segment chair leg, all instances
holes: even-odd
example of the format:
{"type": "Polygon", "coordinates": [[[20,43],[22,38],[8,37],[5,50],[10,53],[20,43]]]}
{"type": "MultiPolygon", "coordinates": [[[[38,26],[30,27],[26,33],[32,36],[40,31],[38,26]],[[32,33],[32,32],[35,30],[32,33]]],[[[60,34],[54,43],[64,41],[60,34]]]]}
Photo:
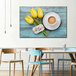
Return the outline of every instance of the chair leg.
{"type": "Polygon", "coordinates": [[[41,75],[41,64],[39,64],[39,76],[41,75]]]}
{"type": "Polygon", "coordinates": [[[26,76],[28,76],[29,66],[29,64],[27,68],[26,76]]]}
{"type": "Polygon", "coordinates": [[[52,75],[50,76],[53,76],[53,63],[51,63],[51,73],[52,75]]]}
{"type": "Polygon", "coordinates": [[[11,76],[11,63],[9,61],[9,76],[11,76]]]}
{"type": "Polygon", "coordinates": [[[41,65],[41,76],[42,76],[42,63],[41,65]]]}
{"type": "Polygon", "coordinates": [[[13,76],[15,76],[15,64],[14,62],[14,67],[13,76]]]}
{"type": "MultiPolygon", "coordinates": [[[[49,63],[49,73],[50,71],[50,67],[51,69],[50,65],[51,66],[49,63]]],[[[50,63],[50,59],[49,62],[50,63]]]]}
{"type": "MultiPolygon", "coordinates": [[[[49,52],[49,59],[50,59],[51,58],[51,54],[49,52]]],[[[50,73],[50,69],[51,67],[50,66],[52,65],[50,64],[49,64],[49,71],[50,73]]],[[[49,60],[49,63],[50,63],[50,61],[52,60],[49,60]]]]}
{"type": "Polygon", "coordinates": [[[72,76],[72,65],[70,63],[70,76],[72,76]]]}
{"type": "Polygon", "coordinates": [[[72,66],[72,76],[73,76],[73,64],[72,66]]]}
{"type": "Polygon", "coordinates": [[[70,76],[73,76],[73,66],[74,65],[70,64],[70,76]]]}
{"type": "Polygon", "coordinates": [[[59,59],[58,61],[57,72],[59,75],[59,59]]]}
{"type": "Polygon", "coordinates": [[[53,76],[54,76],[54,59],[53,61],[53,76]]]}
{"type": "Polygon", "coordinates": [[[23,60],[22,63],[22,76],[24,76],[24,71],[23,60]]]}

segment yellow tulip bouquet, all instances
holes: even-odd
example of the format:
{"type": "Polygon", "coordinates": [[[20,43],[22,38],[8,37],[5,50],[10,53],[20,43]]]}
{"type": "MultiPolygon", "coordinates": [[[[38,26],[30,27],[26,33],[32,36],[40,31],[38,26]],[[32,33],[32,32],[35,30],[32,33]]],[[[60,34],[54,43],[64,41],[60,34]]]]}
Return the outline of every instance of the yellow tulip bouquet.
{"type": "MultiPolygon", "coordinates": [[[[43,24],[42,19],[43,18],[43,11],[42,8],[38,8],[37,11],[33,8],[30,9],[30,13],[31,13],[32,17],[28,15],[24,18],[29,24],[34,24],[35,26],[38,26],[39,24],[43,24]],[[37,12],[38,11],[38,12],[37,12]]],[[[46,31],[44,30],[42,31],[43,36],[47,36],[46,31]]]]}

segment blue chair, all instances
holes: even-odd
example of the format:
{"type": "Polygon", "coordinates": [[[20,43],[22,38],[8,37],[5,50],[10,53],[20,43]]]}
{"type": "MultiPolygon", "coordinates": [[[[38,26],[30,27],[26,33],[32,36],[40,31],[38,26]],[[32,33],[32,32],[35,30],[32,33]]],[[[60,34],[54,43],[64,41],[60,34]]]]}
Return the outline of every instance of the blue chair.
{"type": "MultiPolygon", "coordinates": [[[[63,76],[64,74],[64,61],[71,61],[71,59],[65,58],[64,59],[64,55],[63,53],[62,58],[58,59],[58,65],[57,70],[59,74],[59,64],[61,60],[63,62],[62,67],[63,65],[63,76]]],[[[71,51],[73,49],[69,48],[64,49],[67,51],[71,51]]]]}
{"type": "MultiPolygon", "coordinates": [[[[73,76],[73,66],[76,66],[76,61],[72,61],[74,62],[71,62],[70,67],[70,76],[73,76]]],[[[66,51],[76,51],[76,48],[66,48],[66,51]]],[[[75,58],[73,59],[76,59],[76,55],[75,53],[75,58]]]]}
{"type": "Polygon", "coordinates": [[[28,65],[27,69],[26,76],[28,76],[29,66],[31,63],[33,65],[38,64],[39,66],[39,76],[42,76],[42,64],[51,64],[51,65],[52,76],[53,76],[53,69],[52,65],[53,66],[52,62],[50,62],[42,61],[41,58],[42,52],[39,50],[31,50],[29,54],[28,65]],[[29,59],[33,56],[39,56],[40,57],[40,61],[37,61],[33,62],[29,59]]]}
{"type": "Polygon", "coordinates": [[[66,48],[66,51],[76,51],[76,48],[66,48]]]}

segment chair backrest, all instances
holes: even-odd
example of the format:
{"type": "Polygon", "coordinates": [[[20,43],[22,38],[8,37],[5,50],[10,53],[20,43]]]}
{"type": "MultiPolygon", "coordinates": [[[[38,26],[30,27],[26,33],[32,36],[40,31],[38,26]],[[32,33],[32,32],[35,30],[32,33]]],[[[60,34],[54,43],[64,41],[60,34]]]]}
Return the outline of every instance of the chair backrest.
{"type": "Polygon", "coordinates": [[[36,48],[36,50],[50,50],[50,48],[36,48]]]}
{"type": "Polygon", "coordinates": [[[2,52],[4,54],[12,53],[15,54],[16,53],[16,49],[2,49],[1,53],[2,52]]]}
{"type": "Polygon", "coordinates": [[[76,48],[66,48],[66,51],[76,51],[76,48]]]}
{"type": "Polygon", "coordinates": [[[41,51],[39,50],[31,50],[29,54],[34,56],[38,56],[39,55],[40,56],[41,55],[41,51]]]}
{"type": "Polygon", "coordinates": [[[35,56],[35,57],[39,56],[40,58],[40,62],[41,60],[41,56],[42,52],[39,50],[30,50],[29,54],[29,58],[28,62],[32,62],[29,60],[33,57],[30,56],[35,56]]]}
{"type": "MultiPolygon", "coordinates": [[[[2,60],[2,54],[14,54],[14,61],[16,58],[16,52],[17,54],[16,49],[2,49],[1,54],[1,60],[2,60]]],[[[0,62],[1,62],[1,61],[0,61],[0,62]]]]}

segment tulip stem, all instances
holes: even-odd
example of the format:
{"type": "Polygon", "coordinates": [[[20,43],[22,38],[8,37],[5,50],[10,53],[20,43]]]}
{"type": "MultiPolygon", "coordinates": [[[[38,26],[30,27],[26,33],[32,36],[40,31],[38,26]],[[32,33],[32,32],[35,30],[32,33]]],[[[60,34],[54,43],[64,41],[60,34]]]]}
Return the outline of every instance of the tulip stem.
{"type": "Polygon", "coordinates": [[[34,25],[37,26],[37,25],[34,21],[34,25]]]}
{"type": "Polygon", "coordinates": [[[45,36],[47,36],[46,31],[44,29],[42,32],[44,35],[45,36]]]}
{"type": "Polygon", "coordinates": [[[34,21],[39,25],[40,24],[38,19],[35,19],[34,17],[34,21]]]}
{"type": "Polygon", "coordinates": [[[40,22],[42,25],[42,19],[40,17],[40,22]]]}
{"type": "Polygon", "coordinates": [[[42,31],[42,34],[45,38],[45,35],[42,31]]]}

